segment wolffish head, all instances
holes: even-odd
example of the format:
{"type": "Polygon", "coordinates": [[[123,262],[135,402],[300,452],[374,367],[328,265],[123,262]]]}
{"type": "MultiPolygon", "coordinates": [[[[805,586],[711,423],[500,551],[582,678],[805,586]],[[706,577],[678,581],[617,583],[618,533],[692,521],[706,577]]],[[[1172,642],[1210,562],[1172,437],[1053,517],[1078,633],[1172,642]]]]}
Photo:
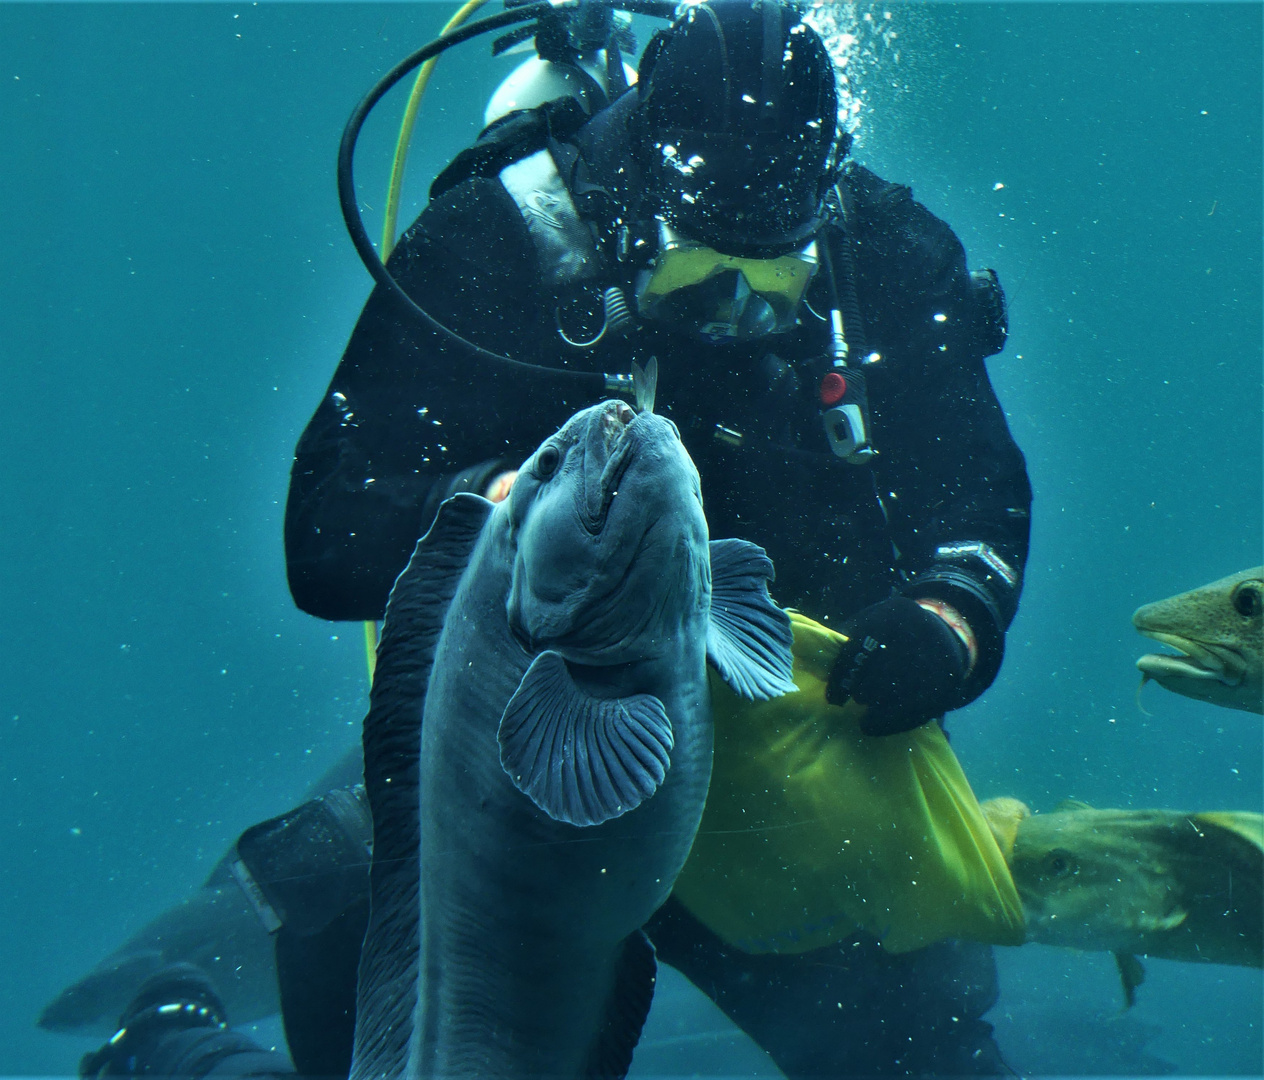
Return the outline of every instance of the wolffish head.
{"type": "Polygon", "coordinates": [[[1133,614],[1133,622],[1139,633],[1177,649],[1178,654],[1149,654],[1136,661],[1144,680],[1152,679],[1173,692],[1214,704],[1260,713],[1264,708],[1264,567],[1256,567],[1182,594],[1141,607],[1133,614]]]}
{"type": "Polygon", "coordinates": [[[532,652],[548,647],[577,662],[605,665],[651,656],[675,627],[710,607],[710,572],[699,477],[672,423],[647,411],[638,414],[622,402],[608,401],[577,414],[526,461],[507,501],[515,552],[508,611],[511,628],[532,652]]]}

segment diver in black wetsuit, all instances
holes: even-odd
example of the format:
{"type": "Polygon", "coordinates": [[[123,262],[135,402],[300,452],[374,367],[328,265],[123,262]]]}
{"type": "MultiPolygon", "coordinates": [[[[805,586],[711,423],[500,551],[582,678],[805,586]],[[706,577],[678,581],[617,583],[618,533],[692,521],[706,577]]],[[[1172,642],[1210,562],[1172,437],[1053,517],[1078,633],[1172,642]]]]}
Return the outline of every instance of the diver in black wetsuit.
{"type": "MultiPolygon", "coordinates": [[[[330,620],[381,619],[392,583],[444,499],[461,490],[503,496],[517,463],[570,415],[602,395],[573,372],[622,372],[654,355],[659,369],[657,411],[675,421],[701,476],[712,538],[738,536],[764,545],[777,567],[776,600],[839,628],[849,639],[829,679],[828,700],[866,704],[863,729],[875,737],[910,729],[971,702],[994,681],[1020,592],[1029,536],[1030,485],[983,365],[1005,343],[1004,300],[992,272],[969,273],[959,239],[909,193],[846,159],[850,139],[837,129],[835,71],[821,40],[790,7],[767,0],[718,0],[690,7],[645,49],[636,86],[590,117],[570,98],[501,118],[435,180],[429,205],[391,254],[389,271],[432,317],[481,347],[537,367],[514,368],[471,355],[412,318],[380,287],[369,298],[331,383],[296,449],[284,535],[291,592],[301,609],[330,620]]],[[[996,999],[996,973],[988,948],[950,942],[895,958],[864,937],[804,954],[751,956],[722,941],[673,899],[648,928],[661,958],[679,968],[764,1047],[788,1076],[993,1075],[1006,1071],[982,1016],[996,999]]],[[[350,1049],[330,1045],[298,1055],[332,1073],[345,1066],[350,1049]]],[[[352,987],[330,987],[328,1009],[345,1019],[352,987]]]]}
{"type": "MultiPolygon", "coordinates": [[[[712,537],[743,535],[765,546],[777,566],[776,599],[887,646],[841,662],[834,692],[865,702],[874,733],[912,727],[974,700],[995,678],[1019,594],[1029,532],[1030,484],[982,362],[1004,345],[1003,300],[993,273],[968,273],[963,248],[951,230],[899,187],[842,158],[849,141],[834,131],[834,73],[819,38],[784,7],[731,0],[698,8],[646,48],[639,85],[588,121],[573,100],[504,118],[436,179],[428,206],[388,262],[394,277],[440,321],[482,347],[557,371],[615,372],[656,355],[660,373],[657,411],[675,420],[702,477],[712,537]],[[784,13],[770,33],[776,47],[795,45],[787,64],[765,79],[763,10],[784,13]],[[852,402],[863,383],[868,404],[852,402]]],[[[285,536],[290,589],[301,609],[328,619],[380,619],[394,579],[442,500],[459,491],[485,492],[574,411],[590,402],[584,383],[538,371],[508,369],[465,354],[413,320],[378,288],[368,301],[327,392],[298,444],[287,506],[285,536]]]]}

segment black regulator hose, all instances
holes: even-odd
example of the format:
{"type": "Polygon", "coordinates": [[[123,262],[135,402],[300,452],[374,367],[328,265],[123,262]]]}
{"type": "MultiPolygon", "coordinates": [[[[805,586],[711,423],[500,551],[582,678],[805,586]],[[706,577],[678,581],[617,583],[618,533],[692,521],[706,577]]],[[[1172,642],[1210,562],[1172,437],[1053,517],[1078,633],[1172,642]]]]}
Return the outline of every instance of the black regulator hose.
{"type": "MultiPolygon", "coordinates": [[[[402,60],[375,84],[352,112],[343,131],[338,154],[337,177],[339,200],[346,227],[359,256],[375,282],[444,340],[476,358],[538,375],[545,374],[570,381],[586,381],[592,384],[595,397],[606,391],[606,376],[601,373],[535,365],[484,349],[458,334],[422,309],[387,270],[367,233],[356,199],[353,170],[355,149],[363,125],[372,109],[404,77],[423,63],[452,47],[482,34],[542,17],[574,5],[565,1],[542,0],[464,25],[428,43],[402,60]]],[[[621,10],[671,20],[675,9],[673,0],[621,0],[615,6],[621,10]]]]}

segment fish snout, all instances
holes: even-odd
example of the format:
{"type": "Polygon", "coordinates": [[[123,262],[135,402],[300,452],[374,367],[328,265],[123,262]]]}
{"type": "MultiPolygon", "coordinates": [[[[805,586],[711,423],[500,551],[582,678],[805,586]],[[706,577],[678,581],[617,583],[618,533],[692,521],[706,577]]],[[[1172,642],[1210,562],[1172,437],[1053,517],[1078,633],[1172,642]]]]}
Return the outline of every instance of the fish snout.
{"type": "Polygon", "coordinates": [[[624,402],[616,400],[607,402],[601,416],[602,431],[609,443],[621,437],[637,415],[629,405],[624,402]]]}
{"type": "Polygon", "coordinates": [[[637,412],[622,401],[612,400],[606,403],[600,417],[600,427],[608,453],[613,452],[621,441],[634,433],[640,443],[682,442],[677,424],[667,418],[648,411],[637,412]]]}
{"type": "Polygon", "coordinates": [[[603,469],[608,470],[613,460],[627,453],[627,437],[633,421],[637,419],[637,414],[628,404],[617,400],[611,400],[604,403],[597,416],[595,427],[597,456],[594,460],[602,465],[603,469]]]}
{"type": "Polygon", "coordinates": [[[634,455],[634,441],[630,436],[637,414],[628,404],[617,400],[607,400],[588,413],[587,447],[578,495],[580,517],[587,532],[594,535],[602,531],[619,483],[634,455]]]}

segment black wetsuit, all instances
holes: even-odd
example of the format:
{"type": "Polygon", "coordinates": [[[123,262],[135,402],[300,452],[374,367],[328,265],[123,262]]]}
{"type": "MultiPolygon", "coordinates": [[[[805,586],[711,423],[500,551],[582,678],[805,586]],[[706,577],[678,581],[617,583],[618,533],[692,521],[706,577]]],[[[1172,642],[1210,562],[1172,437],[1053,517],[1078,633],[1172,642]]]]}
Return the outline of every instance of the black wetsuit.
{"type": "MultiPolygon", "coordinates": [[[[775,599],[833,625],[900,590],[940,596],[964,612],[982,648],[966,699],[985,690],[1000,664],[1004,634],[1016,608],[1029,534],[1030,489],[1025,467],[988,380],[983,359],[998,348],[997,312],[982,301],[957,236],[902,188],[852,166],[841,182],[847,225],[825,228],[837,273],[848,273],[864,328],[850,327],[852,345],[881,358],[866,366],[876,459],[850,466],[831,454],[821,422],[818,386],[828,366],[826,325],[806,310],[799,330],[744,346],[707,346],[646,325],[581,351],[560,340],[558,297],[540,286],[543,270],[523,215],[492,170],[446,182],[390,257],[391,271],[431,314],[482,347],[545,366],[620,373],[654,355],[660,365],[656,411],[674,420],[700,473],[711,536],[741,537],[764,545],[776,563],[775,599]],[[1013,573],[1000,576],[979,559],[943,556],[948,545],[986,544],[1013,573]]],[[[297,446],[284,532],[291,591],[300,608],[327,619],[380,619],[392,584],[442,500],[459,490],[481,491],[498,471],[516,467],[548,433],[595,398],[570,384],[473,359],[414,321],[378,289],[369,299],[327,392],[297,446]]],[[[894,958],[866,937],[804,954],[751,956],[724,944],[673,900],[648,927],[662,959],[680,969],[763,1047],[789,1076],[994,1075],[1005,1071],[983,1015],[997,999],[995,968],[987,947],[951,942],[894,958]]],[[[281,957],[282,989],[295,1057],[311,1072],[330,1073],[346,1067],[354,963],[343,963],[321,992],[316,958],[281,957]]],[[[635,267],[612,256],[611,206],[620,195],[618,104],[553,152],[582,212],[590,214],[609,278],[631,297],[635,267]]],[[[814,312],[827,312],[834,297],[822,272],[807,297],[814,312]]],[[[349,915],[339,933],[357,942],[364,915],[349,915]]]]}

